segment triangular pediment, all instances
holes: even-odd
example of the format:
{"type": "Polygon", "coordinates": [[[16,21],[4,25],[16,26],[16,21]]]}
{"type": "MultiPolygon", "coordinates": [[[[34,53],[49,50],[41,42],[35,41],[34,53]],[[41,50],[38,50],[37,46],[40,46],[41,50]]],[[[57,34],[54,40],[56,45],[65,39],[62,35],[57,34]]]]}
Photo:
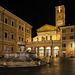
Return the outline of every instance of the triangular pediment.
{"type": "Polygon", "coordinates": [[[37,28],[37,32],[42,32],[49,31],[53,31],[57,30],[57,27],[51,25],[45,24],[45,25],[41,27],[38,29],[37,28]]]}

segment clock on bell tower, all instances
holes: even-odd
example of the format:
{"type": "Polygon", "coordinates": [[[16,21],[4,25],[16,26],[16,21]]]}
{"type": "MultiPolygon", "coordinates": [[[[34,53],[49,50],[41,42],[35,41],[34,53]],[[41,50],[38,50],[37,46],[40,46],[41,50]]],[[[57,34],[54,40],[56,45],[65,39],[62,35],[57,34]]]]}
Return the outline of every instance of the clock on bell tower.
{"type": "Polygon", "coordinates": [[[56,6],[55,9],[55,14],[56,18],[55,19],[56,25],[57,27],[62,26],[66,25],[65,24],[65,6],[63,5],[59,5],[61,6],[56,6]]]}

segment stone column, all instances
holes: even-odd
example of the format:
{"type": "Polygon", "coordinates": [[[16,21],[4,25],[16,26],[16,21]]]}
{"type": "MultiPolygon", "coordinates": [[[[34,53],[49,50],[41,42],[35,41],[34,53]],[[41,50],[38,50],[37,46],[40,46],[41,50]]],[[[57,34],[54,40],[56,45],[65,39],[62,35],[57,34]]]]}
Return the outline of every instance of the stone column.
{"type": "Polygon", "coordinates": [[[37,52],[38,50],[37,57],[39,57],[39,47],[37,47],[37,52]]]}
{"type": "Polygon", "coordinates": [[[34,51],[36,51],[36,47],[34,47],[34,51]]]}
{"type": "Polygon", "coordinates": [[[33,50],[33,47],[31,47],[31,50],[33,50]]]}
{"type": "Polygon", "coordinates": [[[51,46],[51,56],[54,57],[54,48],[55,47],[51,46]]]}
{"type": "Polygon", "coordinates": [[[44,57],[46,57],[46,47],[44,47],[44,57]]]}

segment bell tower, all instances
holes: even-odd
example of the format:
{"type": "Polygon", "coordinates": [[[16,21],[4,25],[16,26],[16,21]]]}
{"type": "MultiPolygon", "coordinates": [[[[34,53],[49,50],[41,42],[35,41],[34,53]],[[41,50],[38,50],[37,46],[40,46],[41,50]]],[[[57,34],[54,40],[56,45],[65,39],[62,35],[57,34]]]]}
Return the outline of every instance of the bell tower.
{"type": "Polygon", "coordinates": [[[61,6],[56,6],[55,9],[55,22],[57,27],[64,26],[65,24],[65,6],[63,5],[59,5],[61,6]]]}

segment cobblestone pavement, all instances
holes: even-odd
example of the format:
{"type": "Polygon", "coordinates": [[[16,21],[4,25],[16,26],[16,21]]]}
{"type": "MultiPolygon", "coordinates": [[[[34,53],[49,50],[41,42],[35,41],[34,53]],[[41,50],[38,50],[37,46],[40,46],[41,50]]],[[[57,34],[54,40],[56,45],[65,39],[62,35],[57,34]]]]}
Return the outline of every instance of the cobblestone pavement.
{"type": "Polygon", "coordinates": [[[0,69],[0,75],[75,75],[75,58],[53,58],[55,59],[51,59],[52,64],[49,65],[48,63],[46,66],[44,66],[32,68],[22,68],[16,69],[18,68],[14,69],[0,69]]]}

